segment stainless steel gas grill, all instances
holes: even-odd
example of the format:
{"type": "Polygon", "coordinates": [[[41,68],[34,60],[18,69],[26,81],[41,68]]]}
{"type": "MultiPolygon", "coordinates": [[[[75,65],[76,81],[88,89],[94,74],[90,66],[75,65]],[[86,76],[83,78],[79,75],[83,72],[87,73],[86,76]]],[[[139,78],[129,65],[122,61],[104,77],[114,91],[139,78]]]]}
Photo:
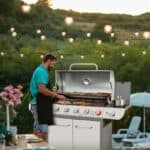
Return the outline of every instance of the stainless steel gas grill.
{"type": "MultiPolygon", "coordinates": [[[[64,101],[59,101],[54,105],[54,109],[55,119],[56,125],[49,127],[49,143],[56,146],[57,150],[111,150],[112,146],[111,142],[112,126],[112,120],[118,120],[122,118],[128,106],[128,99],[123,99],[120,95],[115,93],[116,87],[115,83],[115,79],[113,71],[109,70],[98,70],[97,64],[93,64],[72,64],[69,70],[65,71],[61,70],[56,71],[56,82],[58,90],[58,93],[65,95],[67,99],[64,101]],[[71,69],[76,65],[91,65],[95,66],[96,70],[75,70],[71,69]]],[[[130,89],[125,90],[131,90],[130,89]]]]}

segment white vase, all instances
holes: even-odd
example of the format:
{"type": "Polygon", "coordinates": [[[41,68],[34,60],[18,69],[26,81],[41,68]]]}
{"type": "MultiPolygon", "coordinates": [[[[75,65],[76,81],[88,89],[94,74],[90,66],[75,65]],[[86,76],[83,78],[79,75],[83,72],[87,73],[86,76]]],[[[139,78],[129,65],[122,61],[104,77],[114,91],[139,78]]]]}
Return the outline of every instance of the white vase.
{"type": "Polygon", "coordinates": [[[11,130],[10,129],[10,117],[9,110],[9,106],[10,105],[6,104],[6,119],[7,131],[11,130]]]}

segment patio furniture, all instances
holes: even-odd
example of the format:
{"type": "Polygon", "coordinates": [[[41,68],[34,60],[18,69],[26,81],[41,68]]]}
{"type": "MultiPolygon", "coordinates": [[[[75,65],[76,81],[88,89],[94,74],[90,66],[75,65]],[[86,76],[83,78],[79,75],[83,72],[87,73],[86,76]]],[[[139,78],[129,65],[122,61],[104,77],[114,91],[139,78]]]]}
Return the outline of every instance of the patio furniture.
{"type": "Polygon", "coordinates": [[[132,117],[132,119],[128,128],[129,129],[119,129],[116,134],[113,134],[112,137],[113,143],[117,143],[115,144],[119,143],[117,144],[121,143],[124,138],[134,138],[136,135],[137,137],[137,135],[140,131],[139,132],[139,128],[141,121],[141,117],[139,116],[136,116],[132,117]]]}
{"type": "MultiPolygon", "coordinates": [[[[48,150],[46,149],[51,150],[56,150],[56,147],[48,144],[49,143],[41,140],[37,141],[39,140],[35,140],[38,139],[34,137],[36,136],[32,134],[19,134],[19,136],[22,136],[26,138],[27,140],[26,146],[25,150],[48,150]],[[33,136],[35,139],[34,141],[32,138],[33,136]]],[[[8,146],[7,145],[6,150],[17,150],[18,146],[19,145],[14,145],[16,146],[8,146]]]]}

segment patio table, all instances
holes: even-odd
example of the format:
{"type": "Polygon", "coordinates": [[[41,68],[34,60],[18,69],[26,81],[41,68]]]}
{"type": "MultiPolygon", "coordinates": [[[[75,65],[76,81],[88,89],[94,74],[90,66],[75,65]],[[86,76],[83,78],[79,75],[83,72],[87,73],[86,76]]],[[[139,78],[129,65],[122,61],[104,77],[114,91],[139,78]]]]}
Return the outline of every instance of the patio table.
{"type": "MultiPolygon", "coordinates": [[[[27,145],[25,149],[26,150],[32,150],[33,148],[40,147],[48,147],[49,149],[50,150],[56,150],[56,148],[55,147],[48,144],[48,142],[42,141],[38,142],[29,143],[25,144],[27,145]]],[[[6,150],[17,150],[18,145],[17,147],[17,145],[12,145],[14,146],[6,146],[6,150]]],[[[21,134],[24,136],[26,136],[26,134],[21,134]]],[[[27,133],[27,135],[28,135],[28,134],[27,133]]]]}

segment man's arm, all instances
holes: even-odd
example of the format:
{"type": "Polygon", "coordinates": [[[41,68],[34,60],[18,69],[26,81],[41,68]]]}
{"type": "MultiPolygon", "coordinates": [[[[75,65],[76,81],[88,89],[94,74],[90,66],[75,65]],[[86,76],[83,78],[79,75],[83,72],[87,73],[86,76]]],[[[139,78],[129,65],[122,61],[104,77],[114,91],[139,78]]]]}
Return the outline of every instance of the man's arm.
{"type": "Polygon", "coordinates": [[[63,99],[67,99],[62,95],[60,95],[55,92],[54,92],[50,90],[43,84],[38,84],[39,92],[46,96],[50,96],[60,99],[65,100],[63,99]]]}

